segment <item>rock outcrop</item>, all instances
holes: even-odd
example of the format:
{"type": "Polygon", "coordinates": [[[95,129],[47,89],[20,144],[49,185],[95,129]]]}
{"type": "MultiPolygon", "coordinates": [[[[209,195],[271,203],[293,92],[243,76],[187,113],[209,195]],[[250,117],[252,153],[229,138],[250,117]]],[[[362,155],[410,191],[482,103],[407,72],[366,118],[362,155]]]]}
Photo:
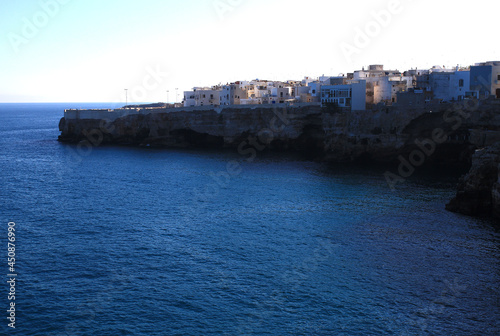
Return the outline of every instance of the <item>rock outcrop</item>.
{"type": "Polygon", "coordinates": [[[457,196],[446,206],[447,210],[472,216],[489,217],[500,219],[500,181],[499,176],[500,154],[500,142],[484,149],[477,150],[472,159],[472,166],[469,172],[459,180],[457,196]]]}

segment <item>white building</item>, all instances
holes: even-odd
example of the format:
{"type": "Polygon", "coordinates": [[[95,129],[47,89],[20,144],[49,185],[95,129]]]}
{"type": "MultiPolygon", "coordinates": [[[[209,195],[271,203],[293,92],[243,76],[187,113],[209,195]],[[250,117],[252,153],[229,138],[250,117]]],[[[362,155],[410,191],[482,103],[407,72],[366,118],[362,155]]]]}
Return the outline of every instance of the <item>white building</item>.
{"type": "Polygon", "coordinates": [[[362,80],[352,80],[349,84],[341,85],[325,85],[321,87],[321,100],[322,106],[326,106],[330,104],[341,107],[349,107],[353,110],[362,111],[366,110],[366,81],[362,80]]]}
{"type": "Polygon", "coordinates": [[[311,77],[306,77],[302,80],[302,84],[303,86],[307,86],[311,83],[317,82],[319,80],[311,77]]]}
{"type": "Polygon", "coordinates": [[[184,107],[189,107],[196,106],[195,93],[195,91],[185,91],[184,94],[184,107]]]}
{"type": "Polygon", "coordinates": [[[371,105],[374,104],[384,103],[389,105],[397,101],[397,94],[400,92],[404,92],[413,87],[413,77],[409,76],[404,76],[397,70],[384,70],[383,65],[370,65],[367,70],[363,69],[354,72],[353,76],[354,80],[366,80],[366,103],[371,105]]]}
{"type": "Polygon", "coordinates": [[[318,102],[321,100],[321,88],[322,84],[319,82],[312,82],[314,83],[309,83],[308,86],[310,89],[310,93],[313,100],[313,101],[318,102]]]}
{"type": "Polygon", "coordinates": [[[412,77],[392,76],[377,77],[377,81],[371,81],[371,84],[373,84],[373,99],[372,104],[384,103],[388,105],[397,102],[397,95],[401,92],[405,92],[412,87],[412,77]]]}
{"type": "Polygon", "coordinates": [[[247,87],[248,98],[250,99],[255,98],[265,98],[270,96],[271,95],[271,91],[269,87],[268,88],[268,83],[258,82],[251,82],[247,87]]]}

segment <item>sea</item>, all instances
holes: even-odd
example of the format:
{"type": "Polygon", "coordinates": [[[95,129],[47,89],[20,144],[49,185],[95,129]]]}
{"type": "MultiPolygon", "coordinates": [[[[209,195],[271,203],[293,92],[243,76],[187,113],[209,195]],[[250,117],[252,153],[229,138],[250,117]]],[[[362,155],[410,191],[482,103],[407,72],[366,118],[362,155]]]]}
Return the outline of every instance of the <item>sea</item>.
{"type": "Polygon", "coordinates": [[[445,205],[454,195],[460,173],[446,168],[416,173],[392,191],[383,176],[388,167],[346,165],[309,161],[297,155],[261,151],[253,160],[232,150],[159,149],[111,146],[97,147],[58,143],[58,124],[66,108],[115,108],[115,103],[0,104],[0,266],[2,281],[0,296],[0,335],[13,335],[337,335],[500,335],[500,235],[496,223],[445,211],[445,205]]]}

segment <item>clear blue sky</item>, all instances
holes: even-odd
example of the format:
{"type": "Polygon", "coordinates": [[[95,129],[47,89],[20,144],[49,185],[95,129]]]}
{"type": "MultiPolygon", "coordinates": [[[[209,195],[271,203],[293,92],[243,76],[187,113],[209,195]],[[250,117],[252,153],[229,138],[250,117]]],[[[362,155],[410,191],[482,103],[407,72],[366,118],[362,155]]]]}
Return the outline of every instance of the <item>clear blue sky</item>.
{"type": "Polygon", "coordinates": [[[496,43],[498,16],[491,1],[481,0],[466,3],[422,0],[355,0],[343,2],[327,0],[103,0],[0,0],[0,102],[118,102],[124,100],[124,89],[129,89],[129,101],[165,101],[169,90],[169,100],[174,101],[177,87],[179,93],[194,86],[206,86],[233,81],[259,78],[279,80],[300,79],[305,76],[336,75],[358,69],[369,64],[385,64],[387,68],[407,69],[413,67],[426,68],[436,65],[456,66],[491,60],[500,60],[500,50],[496,43]],[[372,35],[361,39],[358,31],[368,31],[372,35]],[[377,19],[373,13],[391,13],[377,19]]]}

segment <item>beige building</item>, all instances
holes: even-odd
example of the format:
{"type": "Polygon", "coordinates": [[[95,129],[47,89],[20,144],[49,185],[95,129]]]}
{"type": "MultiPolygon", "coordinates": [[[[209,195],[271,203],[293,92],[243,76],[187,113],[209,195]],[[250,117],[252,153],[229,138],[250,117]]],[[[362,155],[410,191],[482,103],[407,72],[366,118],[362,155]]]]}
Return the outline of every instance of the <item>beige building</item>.
{"type": "Polygon", "coordinates": [[[223,86],[220,95],[220,106],[231,105],[237,105],[241,104],[241,99],[248,99],[248,94],[247,90],[241,87],[240,88],[239,82],[223,86]]]}
{"type": "Polygon", "coordinates": [[[192,90],[194,91],[188,91],[184,92],[184,107],[197,106],[216,106],[220,105],[220,101],[221,87],[215,86],[211,88],[203,88],[197,87],[192,90]]]}

